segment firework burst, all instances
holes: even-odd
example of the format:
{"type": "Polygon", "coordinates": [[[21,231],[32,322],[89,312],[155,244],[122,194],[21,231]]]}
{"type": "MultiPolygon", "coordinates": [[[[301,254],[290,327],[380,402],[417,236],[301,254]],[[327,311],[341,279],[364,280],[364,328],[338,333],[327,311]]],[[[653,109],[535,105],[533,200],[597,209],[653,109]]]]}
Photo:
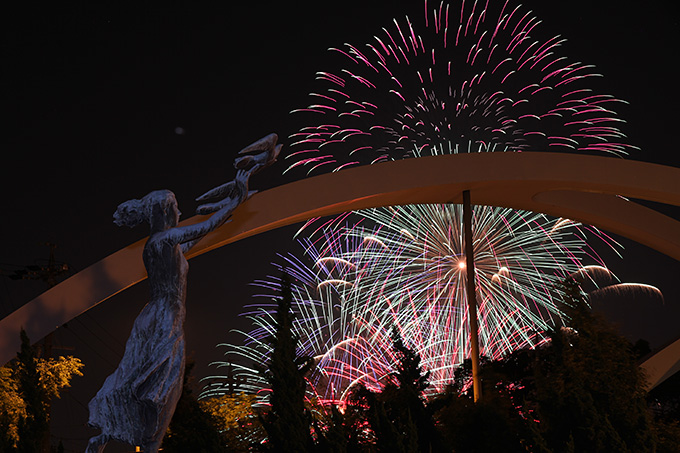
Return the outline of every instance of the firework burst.
{"type": "Polygon", "coordinates": [[[528,150],[584,152],[624,155],[631,147],[618,127],[622,122],[614,109],[621,100],[592,90],[595,77],[600,77],[593,66],[572,60],[561,52],[565,40],[559,36],[544,38],[540,22],[531,12],[509,2],[462,1],[454,7],[443,2],[434,7],[425,2],[425,21],[418,26],[407,18],[394,21],[364,46],[347,45],[329,50],[338,54],[338,69],[317,73],[317,91],[310,93],[311,102],[307,107],[295,110],[309,125],[291,136],[290,168],[303,167],[307,172],[339,170],[346,167],[431,153],[434,148],[445,146],[467,151],[467,143],[483,146],[483,150],[521,151],[528,150]]]}
{"type": "MultiPolygon", "coordinates": [[[[630,148],[618,126],[623,122],[613,109],[622,101],[590,88],[598,75],[592,66],[571,60],[562,53],[563,38],[542,36],[540,21],[519,5],[465,0],[453,7],[442,2],[434,8],[425,1],[425,19],[420,25],[407,19],[396,20],[365,46],[346,45],[336,49],[338,68],[317,73],[317,88],[308,107],[294,111],[307,125],[291,137],[288,170],[312,172],[335,171],[352,166],[434,154],[499,151],[560,151],[625,155],[630,148]]],[[[316,368],[309,378],[310,392],[322,401],[343,400],[348,390],[358,383],[379,390],[394,371],[390,331],[395,326],[407,343],[420,354],[424,368],[431,372],[431,392],[437,392],[451,382],[454,370],[470,353],[461,206],[424,205],[374,209],[340,216],[313,233],[306,224],[305,259],[287,255],[277,267],[293,276],[295,331],[301,341],[301,354],[315,358],[316,368]]],[[[555,284],[570,274],[593,275],[595,268],[584,265],[595,262],[603,275],[609,273],[585,240],[601,235],[597,230],[565,220],[510,209],[475,206],[473,228],[478,297],[481,353],[495,359],[514,349],[535,346],[545,339],[544,332],[562,318],[553,296],[555,284]]],[[[273,335],[275,303],[270,301],[251,306],[252,330],[243,333],[245,345],[227,347],[227,360],[251,392],[262,392],[267,386],[251,363],[266,364],[272,351],[267,339],[273,335]]],[[[278,278],[271,277],[258,283],[269,301],[279,289],[278,278]]]]}
{"type": "MultiPolygon", "coordinates": [[[[310,392],[322,401],[344,400],[348,389],[360,383],[377,391],[389,380],[395,365],[390,329],[395,326],[407,342],[421,355],[423,367],[431,372],[430,393],[442,391],[452,380],[454,370],[470,353],[461,206],[452,205],[414,205],[368,210],[337,218],[324,226],[316,240],[304,239],[305,260],[289,255],[276,267],[294,277],[293,293],[294,329],[301,341],[300,354],[315,358],[316,368],[309,377],[310,392]]],[[[543,215],[500,208],[478,206],[474,210],[474,240],[479,308],[481,353],[495,359],[517,348],[534,346],[545,340],[545,331],[562,318],[553,296],[557,282],[582,269],[584,261],[592,261],[593,253],[586,243],[587,236],[599,235],[599,231],[565,220],[552,220],[543,215]]],[[[227,346],[227,364],[233,361],[238,374],[248,382],[248,391],[260,391],[267,386],[257,371],[246,363],[266,363],[272,351],[268,340],[275,330],[273,297],[280,286],[277,277],[257,282],[268,302],[256,304],[247,316],[253,321],[253,329],[243,335],[246,340],[243,346],[227,346]]]]}

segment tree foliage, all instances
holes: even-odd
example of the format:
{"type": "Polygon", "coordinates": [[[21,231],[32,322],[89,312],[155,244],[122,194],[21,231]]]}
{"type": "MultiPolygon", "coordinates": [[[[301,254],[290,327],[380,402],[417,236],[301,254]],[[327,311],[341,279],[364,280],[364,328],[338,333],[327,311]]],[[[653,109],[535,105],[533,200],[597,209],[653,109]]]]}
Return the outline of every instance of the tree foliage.
{"type": "MultiPolygon", "coordinates": [[[[313,400],[305,402],[305,374],[310,362],[296,354],[297,338],[293,335],[288,283],[284,281],[283,296],[278,303],[276,336],[271,339],[275,347],[266,375],[272,388],[270,412],[262,418],[269,449],[275,451],[372,452],[483,452],[490,451],[550,453],[591,452],[676,452],[680,443],[680,429],[677,418],[677,392],[666,395],[657,394],[653,400],[660,415],[654,421],[648,406],[644,375],[636,362],[642,347],[631,345],[588,307],[587,300],[575,281],[567,281],[558,289],[569,326],[558,326],[548,333],[549,340],[534,349],[519,350],[499,360],[481,358],[480,373],[483,389],[481,400],[474,404],[470,387],[471,365],[468,359],[456,372],[452,384],[446,392],[428,401],[423,397],[430,373],[423,369],[419,355],[393,330],[393,345],[396,361],[391,379],[379,393],[360,386],[351,390],[349,400],[341,407],[319,404],[313,400]]],[[[248,425],[236,421],[254,419],[246,404],[226,400],[215,404],[214,412],[224,411],[222,425],[238,430],[248,425]]]]}
{"type": "Polygon", "coordinates": [[[644,377],[636,361],[633,346],[590,310],[586,298],[575,281],[567,280],[559,290],[563,300],[563,309],[569,320],[569,327],[556,327],[550,334],[550,340],[536,349],[517,351],[498,361],[482,361],[480,372],[484,389],[481,404],[471,405],[463,385],[469,377],[468,363],[458,374],[454,394],[462,390],[462,398],[450,397],[446,404],[440,402],[439,420],[447,433],[447,439],[460,451],[485,451],[502,447],[504,451],[526,451],[579,452],[637,452],[654,451],[656,441],[646,400],[644,377]],[[472,445],[483,446],[481,450],[472,445]]]}
{"type": "Polygon", "coordinates": [[[19,421],[26,417],[26,407],[24,401],[19,392],[18,383],[14,375],[14,370],[9,366],[0,367],[0,452],[11,451],[15,448],[19,439],[18,429],[19,421]]]}
{"type": "Polygon", "coordinates": [[[285,273],[282,282],[282,293],[277,302],[276,323],[275,337],[271,338],[274,348],[265,376],[271,388],[270,402],[271,406],[270,411],[263,417],[262,421],[268,436],[269,444],[274,451],[287,451],[304,452],[312,450],[313,444],[310,432],[311,416],[305,405],[306,382],[304,376],[311,369],[312,361],[308,358],[299,356],[297,352],[298,339],[293,332],[293,315],[291,311],[292,295],[289,278],[285,273]]]}
{"type": "Polygon", "coordinates": [[[636,362],[631,345],[602,319],[590,310],[585,296],[576,282],[568,279],[561,288],[565,312],[570,319],[570,328],[555,329],[552,333],[550,346],[538,351],[535,367],[535,399],[539,402],[537,414],[541,422],[544,437],[554,451],[568,451],[563,445],[573,445],[574,451],[591,452],[607,451],[632,452],[654,451],[655,441],[651,427],[651,418],[647,407],[644,375],[636,362]]]}
{"type": "Polygon", "coordinates": [[[191,372],[195,363],[187,360],[184,376],[182,393],[178,402],[172,419],[162,445],[163,451],[169,453],[195,452],[200,453],[216,453],[228,451],[226,438],[222,434],[217,420],[208,412],[204,410],[193,393],[191,372]]]}
{"type": "Polygon", "coordinates": [[[199,404],[203,411],[211,415],[221,432],[230,451],[247,451],[251,448],[262,443],[265,433],[258,414],[253,407],[257,399],[256,395],[243,393],[229,393],[224,395],[200,400],[199,404]]]}
{"type": "Polygon", "coordinates": [[[83,376],[81,370],[83,365],[80,359],[71,356],[45,359],[36,357],[36,352],[23,328],[21,332],[21,348],[16,359],[8,365],[0,368],[0,451],[13,452],[41,452],[41,443],[49,429],[49,410],[51,398],[60,397],[60,390],[69,386],[73,376],[83,376]]]}
{"type": "Polygon", "coordinates": [[[387,382],[382,392],[372,392],[361,385],[353,390],[345,413],[345,425],[350,427],[356,432],[348,437],[347,445],[355,451],[400,452],[414,452],[445,451],[441,437],[435,426],[431,411],[422,395],[428,386],[429,373],[423,370],[420,357],[417,352],[407,346],[395,328],[392,332],[393,345],[396,360],[392,382],[387,382]]]}

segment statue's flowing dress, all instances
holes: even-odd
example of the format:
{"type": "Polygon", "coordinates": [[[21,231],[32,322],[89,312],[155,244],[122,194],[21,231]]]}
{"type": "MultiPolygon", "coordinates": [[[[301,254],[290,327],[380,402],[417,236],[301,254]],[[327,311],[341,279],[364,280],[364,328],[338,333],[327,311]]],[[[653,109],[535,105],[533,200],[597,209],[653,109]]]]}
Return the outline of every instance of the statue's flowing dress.
{"type": "Polygon", "coordinates": [[[143,445],[157,449],[171,418],[181,393],[185,362],[185,346],[183,328],[185,317],[186,276],[189,267],[179,244],[170,243],[172,236],[160,232],[151,236],[145,246],[143,254],[144,263],[149,275],[151,300],[143,309],[135,321],[127,343],[124,355],[117,369],[106,380],[103,386],[89,404],[90,415],[88,424],[102,429],[102,434],[109,438],[134,445],[140,438],[144,440],[143,445]]]}

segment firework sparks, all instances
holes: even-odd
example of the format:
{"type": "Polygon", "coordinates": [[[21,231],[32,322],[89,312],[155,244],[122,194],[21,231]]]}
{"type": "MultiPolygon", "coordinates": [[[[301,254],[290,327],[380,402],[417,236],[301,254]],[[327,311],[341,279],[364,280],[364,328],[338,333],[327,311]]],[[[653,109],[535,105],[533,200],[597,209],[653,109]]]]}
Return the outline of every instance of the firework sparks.
{"type": "MultiPolygon", "coordinates": [[[[317,88],[308,107],[294,111],[307,125],[291,136],[288,171],[302,168],[307,174],[411,157],[464,152],[560,151],[625,155],[633,147],[627,144],[614,108],[622,101],[589,87],[598,76],[593,67],[573,60],[562,54],[562,37],[543,38],[539,21],[530,12],[508,2],[490,5],[489,1],[462,2],[454,8],[442,2],[434,9],[425,2],[425,24],[418,25],[405,18],[390,25],[365,46],[346,45],[330,50],[338,55],[338,69],[317,73],[317,88]]],[[[451,205],[424,205],[374,209],[340,216],[311,231],[312,220],[304,228],[305,261],[288,254],[278,266],[293,276],[295,331],[301,340],[301,354],[315,358],[316,370],[309,376],[310,392],[323,401],[342,401],[351,387],[360,384],[378,390],[394,372],[390,332],[393,326],[421,356],[423,367],[431,372],[431,392],[438,392],[451,382],[454,368],[469,356],[469,327],[464,279],[466,271],[462,234],[462,207],[451,205]]],[[[557,282],[572,274],[607,287],[615,279],[585,240],[600,234],[597,230],[568,221],[510,209],[475,206],[473,232],[478,295],[481,354],[495,359],[516,348],[535,346],[545,340],[544,332],[562,318],[552,291],[557,282]]],[[[241,346],[228,346],[227,359],[234,363],[235,373],[247,380],[247,391],[260,392],[267,386],[251,363],[265,364],[272,351],[266,339],[274,334],[274,302],[263,302],[251,307],[252,330],[242,333],[247,342],[241,346]]],[[[259,282],[269,300],[279,289],[279,281],[272,277],[259,282]]]]}
{"type": "Polygon", "coordinates": [[[488,1],[461,2],[457,7],[443,3],[432,9],[425,3],[425,22],[420,27],[408,19],[396,20],[364,46],[345,45],[330,50],[338,55],[338,70],[317,73],[317,91],[310,94],[311,105],[294,111],[310,124],[291,136],[290,169],[303,167],[307,172],[336,171],[346,167],[410,157],[416,153],[431,154],[436,147],[449,146],[465,151],[466,144],[483,145],[484,150],[524,151],[530,150],[582,152],[624,155],[632,148],[619,128],[622,121],[613,109],[622,101],[610,95],[597,93],[591,86],[599,76],[593,66],[573,61],[562,53],[562,45],[567,41],[559,36],[545,38],[538,19],[518,5],[488,1]]]}
{"type": "MultiPolygon", "coordinates": [[[[344,215],[323,227],[323,235],[315,240],[304,239],[306,261],[288,255],[277,267],[295,277],[293,310],[296,316],[294,330],[301,340],[301,354],[315,358],[316,370],[309,376],[310,390],[322,401],[343,400],[351,387],[360,384],[378,390],[394,373],[390,329],[394,326],[421,356],[423,367],[431,372],[431,392],[439,392],[452,381],[454,369],[470,354],[468,319],[462,235],[462,207],[455,205],[414,205],[359,211],[352,220],[344,215]]],[[[572,222],[550,219],[543,215],[508,209],[478,206],[474,208],[474,240],[479,308],[481,353],[495,359],[514,349],[534,346],[545,340],[544,332],[562,318],[554,297],[554,286],[571,273],[584,272],[583,261],[593,254],[585,239],[600,232],[572,222]]],[[[248,314],[254,324],[253,330],[243,334],[247,340],[244,346],[228,346],[227,358],[236,363],[266,363],[272,350],[266,339],[274,333],[274,303],[267,302],[255,305],[256,310],[248,314]]],[[[249,383],[250,391],[259,391],[267,385],[252,367],[240,366],[236,369],[249,383]]],[[[257,283],[271,300],[279,285],[275,277],[257,283]]]]}

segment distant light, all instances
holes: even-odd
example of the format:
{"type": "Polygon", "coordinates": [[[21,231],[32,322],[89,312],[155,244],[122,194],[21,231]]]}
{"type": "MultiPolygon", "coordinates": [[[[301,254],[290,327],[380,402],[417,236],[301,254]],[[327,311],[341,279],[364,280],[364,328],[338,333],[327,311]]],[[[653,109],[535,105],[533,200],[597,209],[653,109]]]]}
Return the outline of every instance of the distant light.
{"type": "Polygon", "coordinates": [[[185,133],[185,129],[181,127],[176,127],[174,130],[176,135],[184,135],[185,133]]]}
{"type": "Polygon", "coordinates": [[[465,261],[459,261],[458,264],[458,268],[461,269],[461,270],[466,268],[466,264],[465,261]]]}

